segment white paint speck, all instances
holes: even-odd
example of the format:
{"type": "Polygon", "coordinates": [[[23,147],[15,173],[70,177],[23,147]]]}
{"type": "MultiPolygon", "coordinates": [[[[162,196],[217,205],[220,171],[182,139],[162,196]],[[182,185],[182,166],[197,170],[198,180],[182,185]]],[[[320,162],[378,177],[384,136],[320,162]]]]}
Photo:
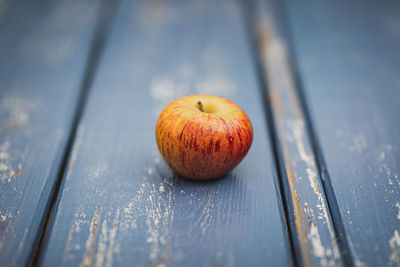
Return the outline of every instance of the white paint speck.
{"type": "Polygon", "coordinates": [[[398,202],[396,202],[395,205],[397,209],[397,219],[399,219],[400,221],[400,203],[398,202]]]}
{"type": "Polygon", "coordinates": [[[150,96],[157,105],[154,113],[157,117],[162,109],[170,102],[186,95],[195,94],[211,94],[229,98],[235,95],[237,90],[237,86],[227,70],[229,69],[229,57],[225,55],[224,48],[215,44],[209,44],[204,48],[200,62],[196,65],[183,61],[177,64],[165,73],[155,78],[150,83],[150,96]]]}
{"type": "MultiPolygon", "coordinates": [[[[1,144],[0,145],[0,152],[2,156],[0,160],[0,180],[3,182],[7,181],[6,182],[10,183],[12,178],[16,173],[15,169],[13,167],[14,164],[16,164],[11,161],[11,156],[9,152],[10,144],[7,140],[1,144]]],[[[19,167],[22,164],[18,164],[19,167]]]]}
{"type": "Polygon", "coordinates": [[[98,244],[97,245],[97,250],[95,260],[96,260],[94,265],[97,267],[99,267],[104,266],[104,262],[105,254],[107,246],[108,238],[108,233],[107,220],[105,219],[102,224],[99,240],[98,244]]]}
{"type": "Polygon", "coordinates": [[[102,176],[108,168],[108,165],[106,163],[102,162],[98,163],[97,163],[90,167],[88,171],[88,175],[91,179],[92,178],[96,179],[102,176]]]}
{"type": "Polygon", "coordinates": [[[21,97],[8,97],[3,99],[1,106],[0,112],[7,115],[7,121],[6,123],[10,128],[23,126],[29,122],[32,116],[32,112],[38,108],[38,103],[30,99],[26,99],[21,97]]]}
{"type": "Polygon", "coordinates": [[[108,248],[106,254],[106,262],[105,266],[107,267],[111,267],[113,264],[113,255],[116,251],[116,246],[119,246],[119,243],[116,243],[116,238],[117,232],[119,225],[120,210],[118,208],[115,214],[113,223],[112,227],[109,232],[109,241],[108,248]]]}
{"type": "Polygon", "coordinates": [[[155,172],[155,168],[152,166],[150,166],[145,169],[147,169],[146,173],[147,171],[147,174],[151,175],[155,172]]]}
{"type": "Polygon", "coordinates": [[[323,258],[325,255],[325,249],[323,245],[322,244],[317,226],[313,223],[311,223],[309,235],[310,240],[311,239],[313,250],[313,252],[316,257],[323,258]]]}
{"type": "Polygon", "coordinates": [[[352,140],[353,138],[353,143],[350,147],[351,152],[352,151],[355,151],[361,154],[366,148],[367,147],[365,135],[362,133],[357,134],[353,135],[352,140]]]}
{"type": "Polygon", "coordinates": [[[0,160],[7,160],[9,158],[9,154],[4,152],[0,152],[0,160]]]}
{"type": "Polygon", "coordinates": [[[389,259],[391,264],[393,264],[394,267],[396,263],[397,264],[400,264],[400,235],[397,229],[396,231],[395,229],[393,237],[389,239],[389,245],[391,249],[391,254],[389,259]]]}
{"type": "Polygon", "coordinates": [[[294,137],[298,152],[300,157],[307,165],[308,166],[313,168],[315,166],[315,162],[313,154],[306,150],[303,137],[304,131],[304,121],[301,119],[297,119],[292,121],[292,127],[291,125],[293,135],[294,137]]]}
{"type": "Polygon", "coordinates": [[[344,136],[344,132],[343,129],[337,129],[336,132],[336,137],[338,138],[342,138],[344,136]]]}
{"type": "Polygon", "coordinates": [[[8,166],[6,164],[2,163],[0,163],[0,171],[7,171],[8,170],[8,166]]]}
{"type": "Polygon", "coordinates": [[[212,79],[203,81],[200,82],[195,85],[196,93],[202,94],[206,94],[227,96],[231,95],[237,90],[236,85],[235,83],[224,76],[217,76],[212,79]]]}
{"type": "Polygon", "coordinates": [[[85,243],[85,254],[80,266],[91,266],[92,264],[93,253],[97,236],[97,230],[100,222],[101,216],[99,208],[95,208],[93,216],[90,225],[89,230],[89,234],[87,239],[85,243]]]}

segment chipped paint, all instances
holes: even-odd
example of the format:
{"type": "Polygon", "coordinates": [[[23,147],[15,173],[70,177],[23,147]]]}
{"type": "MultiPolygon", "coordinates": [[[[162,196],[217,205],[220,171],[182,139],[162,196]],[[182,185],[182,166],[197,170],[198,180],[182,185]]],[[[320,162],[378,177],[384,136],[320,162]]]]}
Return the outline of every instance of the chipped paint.
{"type": "Polygon", "coordinates": [[[99,228],[100,218],[101,220],[101,207],[96,207],[94,214],[91,221],[89,231],[89,235],[86,241],[85,246],[85,254],[80,266],[83,267],[91,266],[93,260],[96,241],[99,228]]]}
{"type": "Polygon", "coordinates": [[[303,258],[303,262],[305,266],[310,266],[310,261],[305,240],[306,232],[307,230],[305,226],[305,221],[304,210],[300,203],[299,199],[296,192],[294,182],[295,177],[292,176],[290,167],[286,166],[286,174],[288,178],[289,181],[290,191],[292,195],[293,206],[294,210],[295,218],[295,225],[298,235],[299,235],[300,243],[302,251],[303,258]]]}
{"type": "Polygon", "coordinates": [[[105,266],[107,267],[111,267],[113,264],[113,255],[115,250],[115,246],[117,245],[116,241],[116,237],[118,229],[119,223],[120,210],[118,208],[115,214],[114,219],[112,226],[112,227],[109,232],[109,241],[108,248],[106,252],[105,259],[106,257],[106,262],[105,266]]]}
{"type": "Polygon", "coordinates": [[[74,226],[76,221],[74,220],[72,220],[72,223],[69,230],[67,239],[66,244],[64,248],[62,259],[62,266],[67,260],[67,256],[70,249],[71,239],[72,241],[72,235],[74,230],[74,226]]]}
{"type": "Polygon", "coordinates": [[[133,230],[137,229],[137,222],[136,222],[138,210],[137,209],[138,206],[140,201],[139,197],[136,197],[136,198],[130,201],[126,206],[122,208],[122,212],[121,219],[119,222],[120,226],[120,230],[124,232],[128,230],[133,230]]]}
{"type": "Polygon", "coordinates": [[[17,153],[11,148],[12,145],[7,138],[7,133],[10,133],[18,129],[18,134],[22,134],[24,138],[29,139],[33,137],[34,133],[35,124],[33,120],[34,115],[41,106],[39,101],[17,96],[10,97],[6,97],[2,100],[0,108],[0,114],[4,130],[0,145],[0,181],[3,183],[9,183],[11,188],[16,191],[15,181],[18,177],[22,168],[22,164],[21,162],[27,152],[17,153]]]}
{"type": "Polygon", "coordinates": [[[107,220],[105,219],[104,218],[101,228],[99,240],[97,246],[97,251],[95,257],[95,262],[94,266],[99,267],[104,266],[104,261],[106,250],[106,244],[108,241],[108,233],[107,220]]]}
{"type": "Polygon", "coordinates": [[[108,164],[104,162],[100,162],[95,164],[94,165],[89,167],[88,173],[88,177],[90,178],[97,179],[104,175],[105,172],[108,168],[108,164]]]}
{"type": "MultiPolygon", "coordinates": [[[[321,242],[321,241],[317,226],[313,223],[311,223],[310,226],[309,238],[310,238],[313,244],[313,252],[315,256],[322,258],[325,256],[325,249],[321,242]]],[[[323,263],[322,265],[324,265],[323,263]]]]}
{"type": "Polygon", "coordinates": [[[286,49],[281,39],[276,34],[267,18],[262,18],[257,25],[258,44],[261,53],[264,72],[268,86],[268,94],[271,105],[278,138],[282,149],[286,175],[288,181],[292,202],[289,206],[293,208],[294,222],[300,245],[303,264],[307,266],[318,261],[321,266],[340,265],[340,254],[327,204],[312,148],[308,136],[305,117],[302,110],[286,49]],[[316,218],[314,216],[313,206],[319,210],[316,218]],[[307,181],[311,190],[305,188],[307,181]],[[301,176],[307,176],[308,180],[303,180],[301,176]],[[321,232],[324,233],[324,239],[321,238],[321,232]],[[309,222],[306,223],[306,216],[309,222]]]}
{"type": "Polygon", "coordinates": [[[397,219],[400,220],[400,202],[396,202],[395,205],[395,206],[397,209],[397,219]]]}
{"type": "Polygon", "coordinates": [[[145,210],[146,217],[147,235],[147,242],[151,244],[149,259],[154,260],[161,257],[162,252],[159,247],[166,244],[166,239],[168,235],[168,227],[169,223],[173,220],[173,212],[170,218],[170,209],[163,210],[165,203],[160,202],[161,198],[157,196],[156,184],[144,184],[143,190],[144,188],[146,193],[143,197],[146,203],[145,210]]]}
{"type": "Polygon", "coordinates": [[[18,246],[18,248],[16,252],[15,251],[15,255],[18,256],[14,258],[13,263],[12,265],[16,265],[17,258],[20,256],[22,251],[23,251],[24,247],[24,245],[27,243],[25,242],[28,235],[29,227],[28,227],[26,228],[25,228],[23,237],[22,238],[18,246]]]}
{"type": "Polygon", "coordinates": [[[203,202],[205,202],[204,207],[201,214],[197,220],[194,224],[194,225],[198,226],[201,230],[201,232],[204,236],[207,232],[208,228],[210,219],[211,219],[211,210],[209,206],[214,192],[213,191],[209,191],[207,195],[205,192],[206,201],[203,202]]]}
{"type": "Polygon", "coordinates": [[[167,72],[156,77],[150,82],[150,88],[149,93],[152,100],[156,103],[154,113],[157,117],[163,108],[170,102],[186,95],[197,94],[207,94],[230,98],[234,97],[237,90],[236,84],[228,72],[229,62],[229,58],[224,51],[224,47],[212,43],[205,46],[202,52],[202,61],[195,65],[185,61],[178,63],[176,68],[173,68],[167,72]]]}
{"type": "Polygon", "coordinates": [[[16,226],[19,220],[19,216],[13,217],[11,215],[7,215],[7,218],[10,218],[10,222],[7,224],[11,224],[11,226],[7,229],[11,229],[8,231],[8,235],[6,237],[4,230],[2,230],[0,237],[0,258],[2,258],[3,257],[7,247],[13,235],[16,228],[16,226]]]}
{"type": "Polygon", "coordinates": [[[159,188],[160,193],[166,192],[165,191],[165,187],[162,185],[160,185],[159,188]]]}
{"type": "Polygon", "coordinates": [[[27,124],[32,123],[33,112],[37,111],[40,105],[38,101],[17,96],[7,97],[3,99],[1,103],[0,114],[5,114],[3,115],[6,119],[5,126],[6,132],[9,132],[14,129],[18,127],[26,126],[27,124]]]}
{"type": "MultiPolygon", "coordinates": [[[[145,175],[142,176],[142,182],[134,197],[121,208],[121,214],[114,224],[119,226],[110,231],[109,240],[115,239],[117,230],[122,233],[136,231],[140,229],[144,230],[147,236],[145,241],[149,246],[149,253],[148,258],[152,266],[160,261],[164,263],[168,262],[169,256],[171,252],[171,248],[168,243],[170,234],[169,230],[172,224],[174,217],[174,211],[173,207],[175,202],[175,194],[173,190],[173,180],[168,179],[158,180],[159,175],[156,170],[156,165],[159,161],[159,157],[155,157],[154,164],[147,165],[143,170],[145,175]],[[138,225],[140,222],[140,228],[138,225]],[[157,177],[157,179],[152,178],[157,177]]],[[[115,243],[115,252],[119,245],[115,243]]],[[[109,249],[108,256],[111,253],[109,249]]]]}
{"type": "MultiPolygon", "coordinates": [[[[158,183],[153,180],[143,176],[143,182],[136,197],[136,201],[139,201],[144,207],[142,215],[145,219],[146,232],[147,234],[146,242],[150,245],[149,260],[152,264],[157,262],[165,264],[169,261],[169,257],[171,248],[168,244],[169,243],[170,229],[174,219],[174,212],[175,196],[173,180],[165,179],[158,183]]],[[[152,175],[159,176],[155,172],[155,165],[151,165],[144,169],[149,170],[154,170],[151,173],[147,172],[148,175],[152,175]]]]}
{"type": "Polygon", "coordinates": [[[307,168],[311,169],[312,168],[316,173],[316,166],[314,156],[309,148],[309,144],[305,141],[306,130],[304,128],[304,124],[305,124],[303,116],[290,122],[290,127],[292,131],[292,133],[294,137],[294,141],[296,145],[300,159],[303,160],[307,167],[307,168]],[[306,148],[307,145],[307,150],[306,148]]]}
{"type": "Polygon", "coordinates": [[[399,175],[389,167],[388,162],[391,158],[392,157],[387,155],[393,155],[391,154],[392,146],[390,145],[386,145],[385,148],[387,150],[386,154],[385,151],[381,151],[377,157],[378,162],[379,164],[378,171],[387,177],[387,184],[390,186],[400,186],[400,182],[399,175]]]}
{"type": "Polygon", "coordinates": [[[367,147],[366,138],[364,134],[365,133],[357,133],[359,134],[354,134],[352,137],[353,143],[350,147],[350,151],[355,151],[359,153],[360,154],[364,153],[363,152],[367,147]]]}
{"type": "Polygon", "coordinates": [[[99,208],[96,208],[94,215],[90,221],[85,217],[87,217],[81,206],[74,214],[74,218],[71,223],[63,253],[61,265],[66,265],[68,261],[73,259],[73,253],[69,253],[74,250],[80,250],[81,248],[79,236],[80,236],[82,226],[88,227],[89,232],[88,237],[85,243],[85,256],[81,263],[82,266],[86,266],[90,263],[96,266],[112,266],[113,256],[116,252],[116,248],[118,244],[116,241],[117,232],[120,225],[120,208],[116,209],[113,219],[110,215],[112,213],[106,213],[99,208]],[[105,218],[100,222],[101,217],[105,218]],[[110,226],[109,219],[112,223],[110,226]]]}
{"type": "Polygon", "coordinates": [[[394,266],[396,265],[400,265],[400,235],[398,230],[395,230],[393,235],[394,236],[390,238],[388,242],[391,250],[391,252],[389,260],[390,261],[389,264],[394,266]]]}

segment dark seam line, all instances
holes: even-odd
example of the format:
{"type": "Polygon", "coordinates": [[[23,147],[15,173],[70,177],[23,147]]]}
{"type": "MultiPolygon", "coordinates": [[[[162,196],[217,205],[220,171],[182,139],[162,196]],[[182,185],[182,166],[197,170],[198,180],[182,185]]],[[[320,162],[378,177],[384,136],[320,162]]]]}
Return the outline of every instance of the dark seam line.
{"type": "Polygon", "coordinates": [[[274,174],[274,180],[275,190],[278,201],[281,200],[281,206],[277,202],[284,230],[284,235],[290,250],[291,258],[293,266],[299,266],[299,259],[301,259],[301,255],[297,257],[296,247],[299,247],[299,245],[294,237],[295,233],[292,229],[290,223],[292,220],[290,219],[288,203],[290,203],[291,196],[286,194],[285,188],[288,188],[288,184],[284,182],[282,170],[282,154],[279,148],[274,120],[272,114],[271,106],[268,97],[268,87],[265,79],[261,60],[254,29],[256,17],[257,17],[254,12],[255,7],[254,6],[253,1],[248,1],[242,0],[241,2],[243,9],[245,28],[249,40],[251,51],[250,50],[255,67],[259,84],[259,89],[262,97],[261,101],[266,118],[267,125],[267,130],[269,138],[269,142],[272,148],[272,154],[276,172],[274,174]]]}
{"type": "Polygon", "coordinates": [[[34,244],[31,249],[27,265],[32,266],[39,266],[41,257],[45,250],[47,233],[51,230],[55,217],[52,212],[57,209],[59,204],[60,190],[64,182],[63,178],[70,158],[80,121],[83,115],[93,81],[101,59],[114,18],[117,8],[119,4],[119,0],[112,1],[102,0],[98,11],[98,15],[94,33],[92,37],[84,73],[74,113],[70,132],[66,146],[64,150],[62,161],[58,171],[57,178],[51,190],[50,196],[42,217],[40,225],[34,244]]]}
{"type": "Polygon", "coordinates": [[[262,92],[263,101],[267,122],[270,141],[272,148],[274,162],[276,170],[275,181],[279,186],[276,191],[282,201],[282,204],[285,217],[284,217],[289,237],[291,250],[294,266],[301,266],[302,259],[303,257],[300,248],[300,242],[298,239],[295,224],[295,218],[290,204],[293,203],[289,188],[290,188],[284,166],[283,157],[279,140],[277,136],[275,121],[273,117],[268,96],[268,88],[262,75],[262,71],[259,70],[260,88],[262,92]]]}
{"type": "Polygon", "coordinates": [[[308,138],[311,142],[316,161],[319,174],[321,178],[322,185],[330,214],[333,223],[333,227],[336,234],[339,248],[344,262],[346,266],[355,266],[351,252],[339,207],[334,191],[324,158],[314,126],[312,122],[312,117],[309,110],[306,95],[301,78],[299,66],[296,53],[294,47],[294,43],[292,30],[290,26],[287,4],[285,0],[282,5],[282,16],[284,21],[286,22],[284,26],[287,33],[285,36],[287,38],[288,52],[294,77],[295,87],[299,97],[299,101],[304,115],[308,138]]]}

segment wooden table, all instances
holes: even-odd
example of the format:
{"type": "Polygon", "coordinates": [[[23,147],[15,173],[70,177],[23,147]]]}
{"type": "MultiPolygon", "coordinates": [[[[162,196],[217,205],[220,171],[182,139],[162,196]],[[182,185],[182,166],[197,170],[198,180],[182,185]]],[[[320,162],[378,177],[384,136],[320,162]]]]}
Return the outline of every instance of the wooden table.
{"type": "Polygon", "coordinates": [[[400,1],[288,0],[219,1],[103,0],[1,0],[0,5],[0,265],[80,266],[400,266],[400,1]],[[247,112],[254,126],[254,141],[249,154],[234,171],[222,179],[210,182],[193,182],[178,176],[168,168],[156,148],[154,130],[158,114],[167,103],[182,96],[195,93],[216,94],[236,102],[247,112]]]}

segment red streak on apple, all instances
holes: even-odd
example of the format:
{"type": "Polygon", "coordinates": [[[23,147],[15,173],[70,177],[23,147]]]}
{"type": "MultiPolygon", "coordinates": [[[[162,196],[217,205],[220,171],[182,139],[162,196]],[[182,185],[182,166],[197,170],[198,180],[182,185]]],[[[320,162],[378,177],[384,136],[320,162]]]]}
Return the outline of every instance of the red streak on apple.
{"type": "Polygon", "coordinates": [[[162,156],[169,166],[173,169],[180,175],[193,180],[206,180],[220,178],[228,173],[238,165],[247,153],[251,145],[253,137],[253,131],[251,123],[245,112],[238,106],[234,103],[224,98],[210,95],[191,95],[179,99],[166,106],[159,116],[156,126],[156,139],[159,150],[162,156]]]}

